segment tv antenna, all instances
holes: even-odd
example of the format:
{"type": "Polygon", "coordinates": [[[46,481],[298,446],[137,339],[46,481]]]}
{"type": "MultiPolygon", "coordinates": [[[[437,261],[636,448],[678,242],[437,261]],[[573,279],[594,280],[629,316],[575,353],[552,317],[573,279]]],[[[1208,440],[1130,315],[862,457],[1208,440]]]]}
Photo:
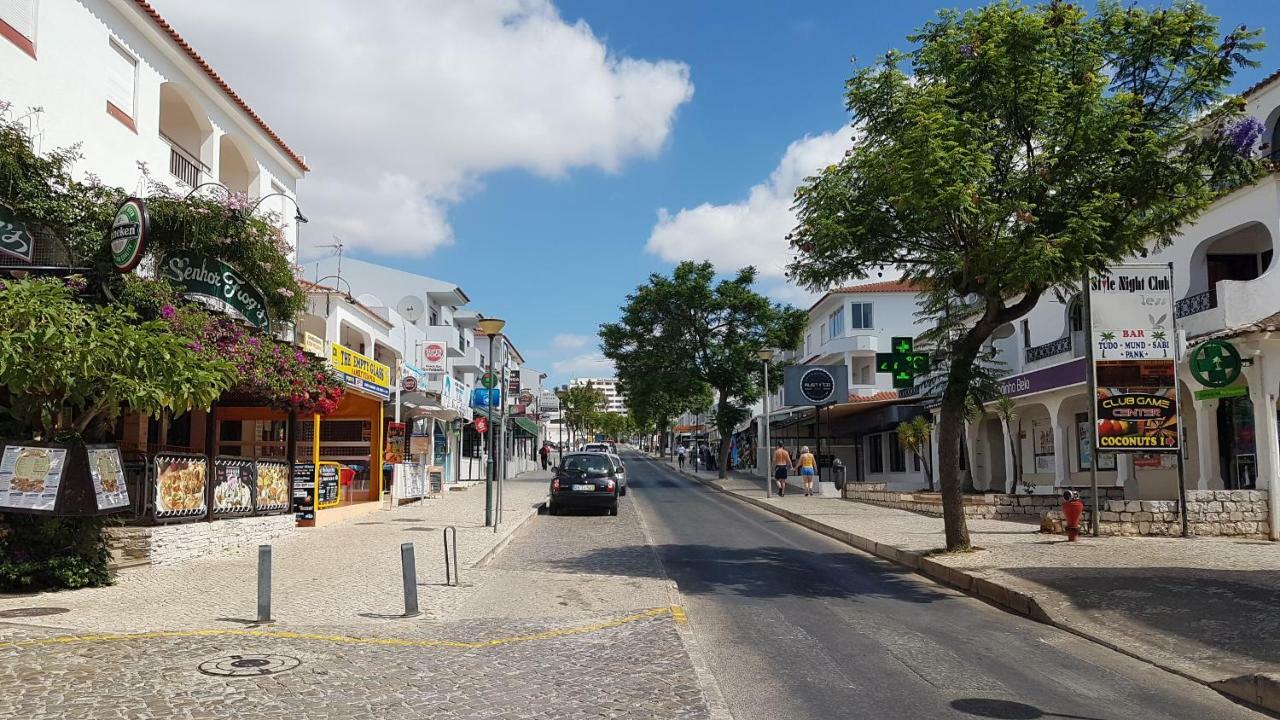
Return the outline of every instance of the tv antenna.
{"type": "MultiPolygon", "coordinates": [[[[325,248],[333,250],[332,255],[337,255],[337,264],[336,275],[330,275],[322,278],[318,277],[316,281],[318,285],[324,280],[335,279],[335,289],[342,291],[338,284],[346,282],[346,295],[351,296],[351,291],[350,284],[342,278],[342,258],[345,245],[342,239],[336,235],[332,235],[335,243],[317,246],[320,248],[325,248]]],[[[317,276],[318,274],[319,265],[317,262],[317,276]]]]}

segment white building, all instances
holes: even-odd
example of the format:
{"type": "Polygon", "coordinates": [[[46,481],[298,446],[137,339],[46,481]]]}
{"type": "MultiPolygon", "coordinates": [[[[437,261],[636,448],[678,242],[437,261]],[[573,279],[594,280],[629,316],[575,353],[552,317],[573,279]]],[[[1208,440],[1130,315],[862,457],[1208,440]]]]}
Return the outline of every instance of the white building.
{"type": "Polygon", "coordinates": [[[627,414],[625,395],[622,391],[619,382],[614,378],[574,378],[570,383],[570,387],[581,387],[590,386],[602,392],[606,401],[603,411],[619,414],[627,414]]]}
{"type": "Polygon", "coordinates": [[[308,169],[303,157],[287,145],[175,30],[144,0],[6,0],[0,3],[0,100],[11,104],[7,115],[26,124],[40,152],[79,144],[84,159],[76,166],[77,175],[95,175],[105,183],[134,191],[143,191],[142,163],[155,181],[186,190],[206,182],[217,182],[252,199],[266,198],[262,207],[279,213],[296,248],[296,184],[308,169]]]}

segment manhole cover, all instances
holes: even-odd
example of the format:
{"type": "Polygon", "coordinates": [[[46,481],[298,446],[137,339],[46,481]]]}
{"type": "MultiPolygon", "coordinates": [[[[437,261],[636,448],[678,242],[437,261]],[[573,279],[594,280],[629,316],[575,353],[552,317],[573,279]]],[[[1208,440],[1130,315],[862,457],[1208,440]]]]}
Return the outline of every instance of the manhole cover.
{"type": "Polygon", "coordinates": [[[69,612],[69,608],[51,607],[28,607],[26,608],[18,608],[2,611],[0,611],[0,618],[18,618],[35,617],[60,614],[69,612]]]}
{"type": "Polygon", "coordinates": [[[232,656],[205,661],[198,666],[199,672],[212,676],[251,677],[270,675],[288,671],[298,667],[301,662],[298,658],[280,655],[254,654],[231,655],[232,656]]]}

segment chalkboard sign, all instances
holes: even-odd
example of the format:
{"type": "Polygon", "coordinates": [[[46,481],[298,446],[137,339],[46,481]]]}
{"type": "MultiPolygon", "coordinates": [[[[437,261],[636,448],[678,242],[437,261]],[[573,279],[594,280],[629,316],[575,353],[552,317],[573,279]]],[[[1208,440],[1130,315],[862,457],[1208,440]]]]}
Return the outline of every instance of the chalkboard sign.
{"type": "Polygon", "coordinates": [[[293,465],[292,472],[292,488],[293,508],[297,521],[315,521],[315,465],[308,463],[298,463],[293,465]]]}
{"type": "Polygon", "coordinates": [[[429,477],[430,493],[433,495],[440,495],[443,491],[443,472],[437,469],[429,471],[429,477]]]}
{"type": "Polygon", "coordinates": [[[323,462],[319,465],[318,488],[318,496],[316,500],[316,508],[324,508],[338,505],[340,498],[339,494],[340,482],[340,468],[337,463],[323,462]]]}

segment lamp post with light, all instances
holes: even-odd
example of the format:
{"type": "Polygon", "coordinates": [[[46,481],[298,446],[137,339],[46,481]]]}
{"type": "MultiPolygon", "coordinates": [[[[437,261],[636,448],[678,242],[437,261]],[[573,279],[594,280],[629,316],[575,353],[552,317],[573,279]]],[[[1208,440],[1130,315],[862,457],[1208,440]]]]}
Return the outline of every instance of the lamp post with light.
{"type": "Polygon", "coordinates": [[[773,469],[771,457],[770,416],[770,403],[769,366],[774,354],[773,349],[762,349],[756,354],[763,364],[763,379],[764,385],[763,400],[764,452],[765,462],[766,498],[771,498],[771,492],[773,479],[772,475],[773,469]]]}
{"type": "MultiPolygon", "coordinates": [[[[493,525],[493,502],[495,474],[495,457],[494,442],[495,430],[492,423],[493,415],[493,398],[492,387],[489,387],[486,401],[486,412],[488,420],[488,453],[486,469],[485,522],[486,527],[493,525]]],[[[493,358],[495,338],[500,335],[505,325],[505,321],[497,318],[485,318],[478,321],[479,330],[489,337],[488,378],[493,383],[493,358]]]]}

